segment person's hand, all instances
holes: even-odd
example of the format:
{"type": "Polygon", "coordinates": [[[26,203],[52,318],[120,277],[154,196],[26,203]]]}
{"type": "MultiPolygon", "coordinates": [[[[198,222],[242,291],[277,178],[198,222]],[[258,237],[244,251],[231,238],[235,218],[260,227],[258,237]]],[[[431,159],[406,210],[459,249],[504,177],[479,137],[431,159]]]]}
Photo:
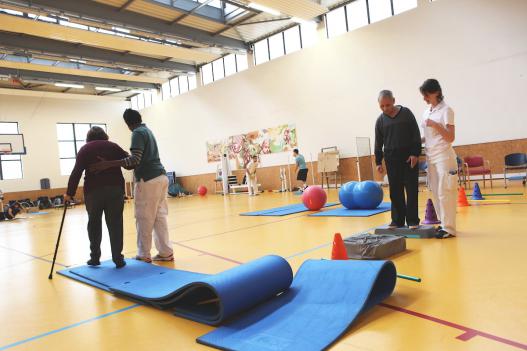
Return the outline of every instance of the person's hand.
{"type": "Polygon", "coordinates": [[[418,157],[416,156],[409,156],[409,157],[406,162],[409,163],[410,163],[411,168],[414,168],[416,165],[418,161],[418,157]]]}
{"type": "Polygon", "coordinates": [[[89,171],[93,173],[97,174],[107,169],[112,167],[111,161],[108,161],[102,157],[98,156],[97,157],[99,161],[99,162],[92,164],[88,167],[89,171]]]}
{"type": "Polygon", "coordinates": [[[427,120],[426,118],[425,124],[427,127],[431,127],[435,129],[440,124],[428,118],[427,120]]]}
{"type": "Polygon", "coordinates": [[[384,170],[382,165],[377,165],[376,168],[378,172],[382,174],[383,172],[384,174],[384,170]]]}
{"type": "Polygon", "coordinates": [[[64,202],[67,203],[72,203],[74,202],[73,197],[67,194],[63,195],[64,197],[64,202]]]}

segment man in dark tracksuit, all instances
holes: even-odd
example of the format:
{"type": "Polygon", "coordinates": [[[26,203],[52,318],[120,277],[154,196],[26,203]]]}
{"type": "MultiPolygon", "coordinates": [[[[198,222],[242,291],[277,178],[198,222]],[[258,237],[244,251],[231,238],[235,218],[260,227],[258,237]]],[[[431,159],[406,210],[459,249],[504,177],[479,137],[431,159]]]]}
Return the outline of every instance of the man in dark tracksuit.
{"type": "Polygon", "coordinates": [[[421,139],[419,127],[413,114],[408,108],[394,104],[395,100],[391,91],[384,90],[379,93],[378,103],[383,113],[377,118],[375,129],[375,158],[378,172],[383,173],[382,160],[385,160],[390,192],[392,221],[390,227],[394,228],[404,226],[405,222],[410,228],[414,229],[418,227],[420,220],[418,216],[418,170],[417,163],[421,148],[421,139]]]}
{"type": "Polygon", "coordinates": [[[65,197],[65,201],[71,201],[76,192],[83,171],[85,170],[84,197],[89,219],[88,224],[88,234],[90,242],[91,259],[86,264],[93,266],[100,265],[102,230],[102,217],[104,213],[109,234],[113,261],[118,269],[126,265],[122,253],[123,241],[124,179],[120,168],[113,168],[97,174],[89,170],[89,166],[100,161],[100,157],[109,160],[114,160],[127,157],[128,153],[116,144],[108,141],[108,136],[102,128],[94,126],[90,129],[86,138],[87,143],[78,152],[75,165],[69,179],[67,193],[65,197]]]}

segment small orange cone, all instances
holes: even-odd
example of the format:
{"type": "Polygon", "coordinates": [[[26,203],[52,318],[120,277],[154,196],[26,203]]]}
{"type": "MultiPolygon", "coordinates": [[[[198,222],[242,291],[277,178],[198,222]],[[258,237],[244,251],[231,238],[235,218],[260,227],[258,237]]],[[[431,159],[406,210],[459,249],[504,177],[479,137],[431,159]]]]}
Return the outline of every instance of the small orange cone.
{"type": "Polygon", "coordinates": [[[466,196],[465,189],[462,187],[460,187],[458,193],[458,207],[463,207],[470,206],[470,204],[469,204],[466,196]]]}
{"type": "Polygon", "coordinates": [[[331,259],[334,260],[348,260],[347,251],[340,233],[336,233],[334,237],[332,252],[331,259]]]}

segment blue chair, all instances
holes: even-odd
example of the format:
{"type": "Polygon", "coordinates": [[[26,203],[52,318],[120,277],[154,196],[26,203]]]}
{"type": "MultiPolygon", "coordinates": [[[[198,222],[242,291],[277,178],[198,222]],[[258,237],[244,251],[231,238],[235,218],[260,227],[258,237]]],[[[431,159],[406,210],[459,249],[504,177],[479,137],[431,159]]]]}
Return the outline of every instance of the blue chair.
{"type": "Polygon", "coordinates": [[[525,175],[522,179],[523,184],[525,187],[527,176],[527,154],[523,153],[512,153],[514,154],[509,154],[505,156],[504,177],[505,188],[507,188],[507,171],[514,171],[512,172],[524,171],[525,175]]]}

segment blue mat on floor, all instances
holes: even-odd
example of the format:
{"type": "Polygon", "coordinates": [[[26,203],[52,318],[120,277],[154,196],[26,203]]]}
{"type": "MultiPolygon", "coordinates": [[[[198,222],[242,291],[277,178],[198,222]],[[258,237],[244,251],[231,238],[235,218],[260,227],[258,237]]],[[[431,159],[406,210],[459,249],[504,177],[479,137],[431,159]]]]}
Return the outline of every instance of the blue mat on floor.
{"type": "MultiPolygon", "coordinates": [[[[241,213],[240,216],[281,216],[310,211],[303,203],[298,203],[300,204],[296,204],[279,207],[263,210],[251,212],[241,213]]],[[[324,207],[329,207],[334,206],[339,204],[336,202],[327,203],[324,207]]]]}
{"type": "Polygon", "coordinates": [[[130,299],[137,302],[163,309],[168,309],[177,315],[206,324],[215,325],[222,321],[271,298],[289,288],[293,277],[291,268],[284,258],[277,256],[266,256],[261,258],[214,275],[209,275],[167,268],[129,259],[126,266],[120,269],[116,269],[112,261],[107,261],[96,267],[86,266],[64,269],[57,273],[130,299]]]}
{"type": "Polygon", "coordinates": [[[109,260],[98,267],[84,266],[62,270],[57,273],[141,303],[169,310],[179,316],[210,325],[216,325],[229,320],[223,326],[197,339],[199,343],[225,350],[287,350],[312,351],[325,349],[335,342],[350,326],[360,314],[368,310],[389,296],[395,287],[396,275],[395,267],[391,261],[352,261],[308,260],[301,266],[293,280],[291,267],[284,258],[277,256],[266,256],[214,275],[210,275],[171,269],[133,260],[127,260],[127,266],[117,270],[109,260]]]}
{"type": "Polygon", "coordinates": [[[340,207],[338,208],[325,211],[321,211],[308,216],[327,217],[366,217],[374,215],[385,212],[390,211],[391,207],[391,203],[382,202],[376,209],[367,210],[365,209],[356,209],[350,210],[344,207],[340,207]]]}
{"type": "Polygon", "coordinates": [[[252,310],[245,315],[197,339],[200,343],[220,349],[245,351],[264,350],[310,351],[325,349],[335,342],[350,326],[360,314],[368,310],[389,296],[395,287],[396,271],[392,261],[349,261],[307,260],[301,267],[295,277],[290,289],[276,298],[252,310]]]}

